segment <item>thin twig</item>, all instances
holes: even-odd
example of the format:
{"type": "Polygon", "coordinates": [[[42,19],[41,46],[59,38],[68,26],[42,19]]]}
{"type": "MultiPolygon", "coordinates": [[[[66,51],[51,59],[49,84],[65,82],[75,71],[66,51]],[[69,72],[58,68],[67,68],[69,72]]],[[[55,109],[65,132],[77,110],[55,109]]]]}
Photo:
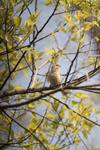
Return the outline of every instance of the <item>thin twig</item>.
{"type": "Polygon", "coordinates": [[[15,66],[7,77],[4,81],[0,88],[0,92],[5,85],[8,80],[12,74],[16,69],[20,62],[23,58],[26,53],[26,51],[25,51],[15,66]]]}
{"type": "Polygon", "coordinates": [[[91,51],[92,43],[93,39],[91,39],[89,51],[86,57],[85,59],[84,57],[84,59],[77,71],[73,77],[70,82],[71,83],[75,77],[76,77],[83,65],[86,61],[88,58],[91,51]]]}
{"type": "Polygon", "coordinates": [[[80,114],[74,110],[71,109],[67,104],[63,102],[51,95],[49,96],[56,100],[60,103],[64,105],[67,109],[71,110],[76,114],[90,122],[100,127],[100,124],[99,124],[94,121],[93,121],[86,117],[81,114],[80,114]]]}
{"type": "MultiPolygon", "coordinates": [[[[43,94],[34,98],[32,98],[26,101],[22,102],[15,104],[17,103],[13,104],[11,104],[7,105],[9,104],[5,105],[7,104],[4,105],[0,104],[0,109],[2,110],[8,108],[17,107],[28,104],[32,102],[38,101],[45,97],[49,96],[51,94],[57,93],[58,91],[62,91],[62,87],[58,88],[57,87],[58,85],[53,87],[52,86],[50,87],[41,88],[37,89],[32,89],[34,93],[35,92],[42,92],[44,89],[44,91],[47,90],[54,90],[52,91],[51,91],[45,94],[43,94]]],[[[88,92],[88,89],[95,90],[100,90],[100,88],[96,88],[98,89],[94,88],[94,86],[98,86],[96,87],[100,86],[100,84],[96,84],[96,85],[80,86],[75,87],[73,86],[67,86],[63,87],[64,91],[66,89],[81,90],[85,90],[86,92],[86,88],[88,92]]],[[[23,92],[26,93],[28,90],[28,92],[32,90],[31,89],[27,89],[23,92]]],[[[59,85],[61,85],[60,83],[59,85]]]]}
{"type": "Polygon", "coordinates": [[[42,141],[37,137],[35,136],[37,135],[35,135],[29,130],[24,126],[12,117],[4,111],[3,111],[6,115],[7,116],[11,119],[17,124],[28,132],[32,135],[33,135],[33,136],[44,148],[44,149],[48,150],[42,141]]]}
{"type": "Polygon", "coordinates": [[[78,56],[79,52],[80,43],[75,56],[74,59],[73,59],[68,72],[65,79],[65,83],[66,83],[71,70],[74,62],[75,61],[77,56],[78,56]]]}
{"type": "Polygon", "coordinates": [[[34,86],[35,81],[38,71],[38,67],[37,69],[36,64],[34,64],[35,69],[35,73],[32,79],[31,84],[29,88],[32,89],[34,86]]]}
{"type": "Polygon", "coordinates": [[[38,71],[39,70],[48,63],[50,62],[48,61],[44,62],[41,66],[38,67],[38,71]]]}
{"type": "MultiPolygon", "coordinates": [[[[10,73],[10,67],[9,58],[8,51],[7,40],[5,43],[7,55],[7,59],[8,65],[9,75],[10,73]]],[[[5,36],[7,33],[7,20],[8,18],[7,17],[8,13],[7,15],[8,11],[8,7],[7,5],[6,11],[5,24],[5,36]]]]}

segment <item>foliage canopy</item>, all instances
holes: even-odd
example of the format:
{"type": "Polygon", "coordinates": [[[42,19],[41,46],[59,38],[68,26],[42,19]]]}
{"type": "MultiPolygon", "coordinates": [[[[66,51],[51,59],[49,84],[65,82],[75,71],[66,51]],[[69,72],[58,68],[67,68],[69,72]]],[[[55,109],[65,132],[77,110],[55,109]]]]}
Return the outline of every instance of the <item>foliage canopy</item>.
{"type": "MultiPolygon", "coordinates": [[[[37,0],[1,0],[0,3],[0,136],[0,149],[6,149],[10,147],[23,148],[30,150],[35,149],[46,149],[55,150],[61,149],[63,150],[77,147],[81,144],[87,149],[89,149],[85,142],[91,134],[92,137],[91,129],[95,126],[100,126],[99,121],[91,117],[93,116],[97,117],[100,113],[100,109],[91,102],[91,94],[100,95],[100,81],[96,85],[90,80],[97,77],[96,76],[100,71],[100,61],[99,57],[100,53],[100,45],[99,41],[100,37],[99,33],[100,33],[99,25],[100,19],[100,0],[46,0],[43,4],[46,10],[51,9],[50,15],[45,19],[44,17],[44,23],[40,26],[38,22],[43,20],[41,16],[44,9],[37,9],[41,2],[37,0]],[[65,74],[61,74],[63,79],[63,88],[69,90],[69,95],[62,96],[58,93],[62,89],[58,87],[47,87],[46,84],[47,75],[50,70],[51,64],[58,63],[65,60],[61,65],[66,71],[65,74]],[[23,74],[28,80],[28,85],[25,84],[24,89],[22,84],[17,83],[18,80],[17,75],[23,74]],[[52,22],[54,16],[57,20],[58,24],[55,29],[48,23],[52,22]],[[45,40],[45,46],[38,51],[37,45],[45,40]],[[63,45],[59,42],[59,35],[62,37],[66,36],[63,45]],[[87,32],[90,32],[90,39],[87,43],[87,32]],[[53,44],[51,45],[46,41],[47,39],[52,40],[53,44]],[[76,46],[69,48],[73,43],[76,46]],[[66,61],[69,62],[67,66],[66,70],[66,61]],[[97,42],[97,47],[93,45],[97,42]],[[29,72],[31,72],[31,77],[29,77],[29,72]],[[26,17],[24,23],[24,15],[26,17]],[[41,75],[42,68],[44,70],[41,75]],[[47,34],[44,34],[45,29],[47,34]],[[80,62],[77,61],[79,57],[80,62]]],[[[25,83],[26,78],[22,78],[23,83],[25,83]]],[[[93,149],[97,148],[95,144],[93,149]]],[[[54,19],[53,22],[55,24],[54,19]]]]}

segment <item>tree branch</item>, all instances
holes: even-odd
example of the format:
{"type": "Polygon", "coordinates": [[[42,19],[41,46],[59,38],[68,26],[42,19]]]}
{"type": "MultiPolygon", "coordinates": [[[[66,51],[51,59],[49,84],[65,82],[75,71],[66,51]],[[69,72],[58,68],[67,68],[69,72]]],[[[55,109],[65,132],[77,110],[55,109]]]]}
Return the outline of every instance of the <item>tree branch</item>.
{"type": "Polygon", "coordinates": [[[89,51],[86,57],[83,61],[82,63],[75,74],[72,78],[70,82],[70,84],[77,75],[80,70],[85,62],[88,58],[91,51],[92,43],[93,39],[91,39],[89,51]]]}
{"type": "Polygon", "coordinates": [[[7,116],[11,119],[17,124],[28,132],[32,135],[33,135],[33,136],[44,148],[44,149],[48,150],[41,140],[37,137],[29,130],[24,126],[12,117],[4,111],[3,111],[6,115],[7,116]]]}
{"type": "Polygon", "coordinates": [[[65,103],[54,97],[50,95],[50,97],[51,97],[56,100],[60,103],[64,105],[67,109],[71,110],[78,115],[83,118],[87,120],[95,125],[99,126],[100,128],[100,124],[99,124],[94,121],[93,121],[79,113],[73,110],[65,103]]]}
{"type": "MultiPolygon", "coordinates": [[[[2,110],[3,110],[7,108],[19,107],[20,106],[28,104],[32,102],[34,102],[40,100],[45,97],[49,96],[51,94],[57,93],[58,91],[62,91],[62,88],[56,88],[56,89],[52,91],[42,95],[36,97],[23,102],[17,103],[17,104],[3,105],[1,103],[0,108],[2,110]]],[[[98,89],[94,88],[95,87],[93,86],[98,86],[96,87],[100,86],[100,83],[99,85],[97,84],[98,85],[93,85],[92,84],[93,88],[90,86],[92,85],[85,86],[81,86],[75,87],[71,86],[67,86],[63,88],[65,90],[66,89],[81,90],[85,90],[86,92],[86,88],[88,92],[88,89],[95,90],[100,90],[100,88],[96,88],[98,89]]],[[[49,88],[45,88],[35,89],[36,90],[34,91],[41,92],[44,90],[51,90],[55,87],[47,87],[49,88]]]]}
{"type": "MultiPolygon", "coordinates": [[[[54,90],[52,89],[57,88],[57,86],[53,86],[55,87],[44,87],[36,89],[32,88],[33,89],[28,88],[30,89],[24,89],[14,90],[2,92],[0,94],[0,98],[6,97],[7,96],[11,96],[19,94],[23,94],[32,93],[39,92],[47,90],[54,90]]],[[[79,85],[80,84],[85,81],[87,81],[86,75],[83,76],[79,78],[74,80],[72,84],[75,85],[73,86],[68,86],[67,88],[70,89],[75,89],[75,86],[79,85]]],[[[100,72],[100,66],[98,67],[94,70],[93,70],[88,73],[89,77],[90,78],[94,76],[95,75],[100,72]]],[[[48,62],[45,62],[45,63],[41,65],[38,69],[39,69],[48,62]]],[[[77,86],[76,89],[78,88],[79,89],[77,86]]],[[[66,88],[66,86],[64,87],[66,88]]],[[[87,87],[86,85],[85,87],[87,87]]]]}
{"type": "Polygon", "coordinates": [[[16,69],[22,59],[26,53],[26,51],[25,51],[15,66],[9,74],[3,83],[0,88],[0,92],[5,85],[8,80],[12,74],[16,69]]]}

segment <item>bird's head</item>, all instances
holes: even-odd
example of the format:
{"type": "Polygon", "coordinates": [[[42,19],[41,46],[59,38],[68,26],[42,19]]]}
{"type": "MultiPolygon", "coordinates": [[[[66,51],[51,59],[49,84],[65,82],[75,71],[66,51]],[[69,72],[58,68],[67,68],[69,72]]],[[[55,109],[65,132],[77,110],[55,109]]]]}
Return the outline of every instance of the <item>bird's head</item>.
{"type": "Polygon", "coordinates": [[[52,67],[52,71],[55,71],[53,72],[58,71],[59,71],[59,67],[61,67],[57,64],[54,64],[52,67]]]}

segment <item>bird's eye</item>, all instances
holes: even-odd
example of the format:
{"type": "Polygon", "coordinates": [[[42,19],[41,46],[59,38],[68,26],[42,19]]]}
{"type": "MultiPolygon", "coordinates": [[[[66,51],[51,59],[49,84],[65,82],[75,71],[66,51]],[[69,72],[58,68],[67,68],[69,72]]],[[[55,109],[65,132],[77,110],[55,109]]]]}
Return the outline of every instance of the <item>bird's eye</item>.
{"type": "Polygon", "coordinates": [[[57,63],[56,66],[60,67],[57,63]]]}
{"type": "Polygon", "coordinates": [[[52,70],[54,67],[61,67],[57,64],[56,64],[52,66],[52,70]]]}

